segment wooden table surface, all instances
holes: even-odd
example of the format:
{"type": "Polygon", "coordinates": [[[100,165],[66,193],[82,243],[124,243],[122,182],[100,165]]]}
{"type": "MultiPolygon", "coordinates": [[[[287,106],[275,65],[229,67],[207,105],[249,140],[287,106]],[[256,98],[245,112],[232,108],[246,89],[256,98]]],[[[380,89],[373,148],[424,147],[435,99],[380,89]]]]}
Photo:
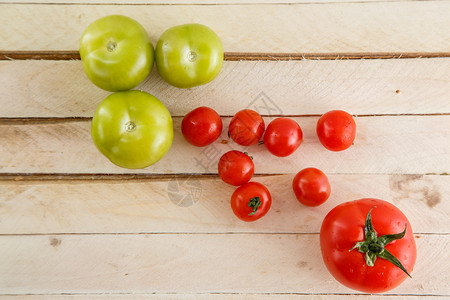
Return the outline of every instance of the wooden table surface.
{"type": "Polygon", "coordinates": [[[290,1],[252,0],[217,1],[213,0],[130,0],[0,0],[0,143],[0,299],[346,299],[442,299],[450,297],[450,132],[450,1],[354,0],[345,1],[295,0],[290,1]],[[168,154],[157,164],[142,170],[126,170],[113,165],[97,151],[90,138],[90,122],[96,107],[108,93],[94,86],[85,76],[77,52],[80,35],[88,24],[98,18],[113,13],[123,14],[136,19],[145,27],[154,44],[163,31],[172,26],[192,22],[208,25],[218,33],[226,51],[223,69],[217,79],[205,86],[184,90],[169,86],[158,76],[156,68],[138,88],[155,95],[167,106],[174,118],[174,143],[168,154]],[[411,278],[397,288],[383,295],[364,295],[342,286],[327,272],[320,255],[319,236],[320,225],[327,212],[342,202],[365,197],[376,197],[392,202],[409,217],[416,239],[419,255],[411,278]],[[267,216],[254,223],[243,223],[232,214],[229,199],[234,189],[219,180],[216,167],[219,156],[228,149],[244,149],[228,139],[225,130],[216,142],[205,148],[192,147],[181,137],[180,124],[183,115],[201,105],[210,106],[221,114],[226,128],[232,115],[240,109],[251,108],[263,114],[267,123],[276,116],[287,115],[297,120],[303,130],[304,142],[293,155],[283,159],[272,156],[260,145],[244,148],[253,155],[257,174],[253,180],[266,184],[273,196],[273,205],[267,216]],[[331,109],[343,109],[356,116],[357,134],[354,146],[341,153],[326,151],[315,136],[315,125],[319,116],[331,109]],[[321,207],[309,208],[298,204],[290,187],[294,174],[308,166],[320,168],[328,174],[332,187],[331,198],[321,207]]]}

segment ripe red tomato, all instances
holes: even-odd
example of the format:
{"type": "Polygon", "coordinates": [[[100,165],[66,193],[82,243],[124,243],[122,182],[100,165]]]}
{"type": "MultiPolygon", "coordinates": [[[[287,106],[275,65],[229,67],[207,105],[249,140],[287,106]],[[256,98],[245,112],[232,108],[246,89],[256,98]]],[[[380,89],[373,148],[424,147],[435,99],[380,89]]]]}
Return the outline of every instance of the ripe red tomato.
{"type": "Polygon", "coordinates": [[[188,113],[183,119],[181,126],[182,133],[186,140],[193,145],[200,147],[208,145],[215,141],[220,135],[222,131],[223,126],[222,121],[220,117],[216,111],[210,108],[206,107],[199,107],[188,113]]]}
{"type": "Polygon", "coordinates": [[[220,159],[218,165],[218,171],[219,175],[223,181],[231,185],[239,186],[248,182],[252,178],[254,171],[254,164],[251,157],[245,153],[236,150],[232,150],[224,154],[220,159]]]}
{"type": "Polygon", "coordinates": [[[281,117],[282,118],[277,118],[270,122],[268,126],[264,135],[264,144],[269,151],[274,155],[279,157],[283,157],[287,156],[291,154],[299,147],[302,142],[303,138],[303,134],[301,129],[297,122],[289,118],[281,117]]]}
{"type": "Polygon", "coordinates": [[[338,110],[334,110],[326,113],[320,117],[317,123],[316,130],[319,139],[323,146],[329,150],[334,151],[340,151],[344,150],[348,148],[352,145],[355,138],[356,132],[356,125],[354,120],[351,115],[344,111],[338,110]]]}
{"type": "Polygon", "coordinates": [[[350,288],[368,293],[378,293],[390,290],[402,283],[413,269],[416,258],[416,247],[412,230],[409,222],[406,217],[397,207],[383,200],[367,198],[340,204],[329,212],[322,224],[320,234],[320,242],[323,259],[328,270],[339,282],[350,288]]]}
{"type": "Polygon", "coordinates": [[[292,186],[297,199],[301,203],[307,206],[318,206],[325,202],[328,198],[330,194],[331,190],[329,182],[327,176],[320,170],[316,168],[306,168],[297,173],[293,180],[292,186]]]}
{"type": "Polygon", "coordinates": [[[229,128],[229,134],[232,140],[236,142],[237,144],[245,146],[249,146],[258,143],[264,133],[265,125],[264,121],[260,114],[255,111],[248,109],[244,109],[235,114],[230,123],[229,128]]]}
{"type": "Polygon", "coordinates": [[[271,196],[267,188],[263,184],[255,182],[249,182],[239,187],[238,187],[232,195],[231,200],[231,206],[234,213],[239,219],[249,222],[254,221],[262,217],[267,213],[271,206],[271,196]]]}

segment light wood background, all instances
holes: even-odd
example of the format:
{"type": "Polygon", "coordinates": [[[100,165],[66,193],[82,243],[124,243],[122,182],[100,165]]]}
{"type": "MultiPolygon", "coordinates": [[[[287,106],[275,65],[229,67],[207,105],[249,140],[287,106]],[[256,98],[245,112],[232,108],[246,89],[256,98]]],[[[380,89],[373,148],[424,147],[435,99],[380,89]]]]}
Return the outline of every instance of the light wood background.
{"type": "Polygon", "coordinates": [[[450,297],[450,175],[450,1],[356,0],[236,1],[54,0],[24,1],[0,0],[0,122],[0,299],[233,299],[442,299],[450,297]],[[203,23],[214,29],[223,40],[226,60],[219,76],[211,84],[187,90],[170,87],[158,77],[156,68],[138,88],[153,94],[164,102],[174,117],[175,138],[171,150],[159,163],[142,170],[126,170],[114,166],[96,150],[90,138],[90,119],[97,106],[108,93],[97,88],[85,77],[77,52],[80,34],[91,21],[111,13],[126,14],[142,23],[154,43],[163,31],[171,26],[191,22],[203,23]],[[418,258],[412,277],[395,289],[383,295],[364,295],[341,286],[327,271],[321,259],[318,233],[325,214],[339,203],[365,197],[376,197],[392,202],[408,216],[414,231],[418,248],[418,258]],[[254,223],[243,223],[232,214],[228,200],[234,189],[219,180],[216,167],[220,154],[230,149],[244,149],[228,139],[226,131],[231,115],[246,107],[260,111],[267,123],[276,116],[286,115],[295,119],[303,129],[304,142],[292,157],[274,158],[261,145],[244,148],[254,156],[257,174],[253,180],[266,184],[273,197],[273,206],[267,216],[254,223]],[[320,115],[331,109],[342,109],[354,114],[358,131],[354,146],[341,153],[329,152],[321,146],[315,134],[315,124],[320,115]],[[222,114],[225,130],[217,142],[205,148],[191,147],[180,134],[180,121],[186,113],[200,105],[210,106],[222,114]],[[332,187],[331,198],[321,207],[307,208],[297,203],[290,186],[295,173],[308,166],[319,167],[328,174],[332,187]]]}

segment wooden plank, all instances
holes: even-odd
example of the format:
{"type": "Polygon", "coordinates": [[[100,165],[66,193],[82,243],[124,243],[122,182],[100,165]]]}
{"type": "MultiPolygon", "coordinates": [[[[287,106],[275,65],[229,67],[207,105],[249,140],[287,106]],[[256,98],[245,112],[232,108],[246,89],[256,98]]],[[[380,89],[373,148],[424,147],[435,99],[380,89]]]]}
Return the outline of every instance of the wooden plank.
{"type": "MultiPolygon", "coordinates": [[[[114,235],[0,236],[0,257],[9,259],[0,260],[0,290],[1,294],[82,293],[216,293],[271,293],[334,294],[355,292],[342,286],[329,275],[320,256],[319,235],[277,234],[268,235],[254,234],[181,234],[155,234],[151,235],[114,235]]],[[[411,278],[388,294],[412,295],[435,294],[450,296],[448,267],[450,235],[417,235],[418,258],[411,278]]]]}
{"type": "MultiPolygon", "coordinates": [[[[266,115],[292,115],[321,114],[331,109],[342,109],[355,114],[415,114],[450,113],[450,58],[434,58],[430,59],[349,60],[322,61],[316,60],[290,61],[227,61],[218,77],[210,84],[191,89],[178,89],[167,84],[159,76],[155,67],[152,74],[137,88],[151,93],[163,101],[174,116],[183,116],[194,108],[202,105],[212,107],[222,115],[232,116],[240,109],[250,107],[266,115]]],[[[89,81],[85,75],[80,61],[0,61],[0,100],[3,104],[0,117],[92,117],[97,106],[109,93],[98,88],[89,81]]]]}
{"type": "Polygon", "coordinates": [[[168,180],[94,181],[34,181],[30,182],[0,181],[0,234],[101,233],[217,233],[240,232],[291,233],[318,233],[324,216],[335,206],[343,202],[368,197],[384,199],[399,207],[409,219],[414,232],[421,233],[450,233],[450,203],[447,198],[450,193],[450,176],[427,176],[395,174],[391,175],[336,175],[330,174],[329,178],[332,188],[332,195],[325,204],[315,208],[306,207],[298,203],[292,190],[291,186],[294,175],[282,175],[253,178],[269,187],[273,200],[273,205],[268,214],[258,222],[250,223],[241,222],[232,213],[229,200],[235,188],[224,183],[217,178],[204,179],[196,177],[176,178],[168,180]]]}
{"type": "Polygon", "coordinates": [[[349,294],[334,295],[330,294],[325,295],[321,294],[262,294],[228,294],[224,293],[220,294],[149,294],[138,294],[134,293],[126,294],[112,294],[108,293],[100,295],[93,294],[69,295],[16,295],[4,296],[0,295],[0,300],[16,300],[20,299],[31,300],[38,300],[47,299],[54,300],[77,299],[86,299],[87,296],[90,299],[108,299],[117,300],[122,299],[126,300],[130,299],[139,300],[155,300],[153,299],[164,300],[168,299],[171,300],[256,300],[260,299],[265,300],[324,300],[339,300],[344,298],[351,300],[369,300],[373,299],[394,300],[410,300],[431,299],[446,299],[446,295],[392,295],[378,294],[376,295],[362,294],[355,295],[349,294]]]}
{"type": "MultiPolygon", "coordinates": [[[[228,1],[224,0],[191,0],[187,1],[179,0],[127,0],[125,4],[143,4],[150,5],[161,4],[165,5],[180,4],[188,5],[189,4],[199,4],[203,5],[208,4],[210,5],[215,4],[227,5],[234,4],[300,4],[298,3],[307,4],[311,4],[324,3],[320,0],[232,0],[228,1]]],[[[99,4],[116,4],[123,5],[125,1],[121,0],[82,0],[78,1],[70,0],[37,0],[33,3],[48,4],[99,4]]],[[[363,0],[365,1],[357,0],[327,0],[326,3],[339,3],[343,2],[347,3],[358,2],[387,2],[410,1],[422,1],[420,0],[363,0]]],[[[31,1],[23,0],[0,0],[0,3],[29,4],[31,1]]]]}
{"type": "MultiPolygon", "coordinates": [[[[357,134],[355,145],[340,153],[328,151],[320,143],[314,131],[318,117],[294,117],[303,130],[304,142],[295,153],[285,159],[272,156],[262,144],[248,147],[242,147],[229,140],[227,136],[227,128],[230,118],[223,118],[224,130],[218,140],[206,147],[195,147],[186,142],[180,131],[181,118],[174,118],[174,142],[167,155],[157,163],[145,169],[133,170],[119,168],[108,161],[95,147],[90,136],[90,121],[45,122],[34,124],[18,124],[6,121],[0,124],[0,173],[144,173],[149,174],[208,173],[217,174],[217,161],[224,152],[235,149],[249,152],[254,158],[256,174],[296,173],[304,167],[315,166],[328,173],[439,173],[450,173],[450,135],[445,124],[449,124],[450,115],[434,115],[430,116],[390,116],[360,117],[356,118],[357,134]]],[[[267,125],[271,119],[266,118],[267,125]]]]}
{"type": "Polygon", "coordinates": [[[142,23],[154,43],[165,29],[175,25],[192,22],[202,23],[214,29],[222,39],[225,50],[229,52],[316,52],[320,53],[335,52],[443,52],[448,51],[450,20],[447,13],[450,9],[450,1],[403,1],[399,2],[312,3],[301,4],[219,5],[89,5],[1,4],[0,18],[9,28],[0,32],[1,50],[78,50],[79,37],[90,22],[104,15],[118,13],[128,15],[142,23]],[[268,14],[271,21],[267,22],[268,14]]]}

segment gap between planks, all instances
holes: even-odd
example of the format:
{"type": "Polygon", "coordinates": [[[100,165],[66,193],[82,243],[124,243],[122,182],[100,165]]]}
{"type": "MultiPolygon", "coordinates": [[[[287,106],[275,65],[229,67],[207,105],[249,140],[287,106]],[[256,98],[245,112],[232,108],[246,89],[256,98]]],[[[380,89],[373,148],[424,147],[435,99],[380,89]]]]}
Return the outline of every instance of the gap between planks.
{"type": "MultiPolygon", "coordinates": [[[[4,181],[27,182],[34,182],[38,181],[55,182],[65,181],[66,182],[89,181],[103,182],[104,181],[110,182],[119,181],[134,181],[138,182],[147,181],[166,181],[176,179],[190,178],[195,179],[218,179],[219,175],[216,173],[199,173],[157,174],[120,174],[98,173],[76,173],[72,174],[68,173],[4,173],[0,175],[0,182],[4,181]]],[[[418,176],[448,176],[448,173],[428,173],[426,174],[402,174],[402,175],[411,177],[418,176]]],[[[267,174],[263,173],[256,173],[252,176],[258,178],[288,175],[290,174],[276,173],[267,174]]],[[[387,174],[383,174],[351,173],[354,175],[371,175],[375,176],[384,175],[399,175],[395,173],[387,174]]],[[[333,175],[348,175],[345,173],[333,173],[333,175]]]]}
{"type": "MultiPolygon", "coordinates": [[[[443,58],[450,57],[450,52],[422,52],[400,53],[387,52],[387,53],[380,52],[346,53],[263,53],[241,52],[224,52],[224,61],[285,61],[308,60],[349,60],[372,59],[404,59],[427,58],[443,58]]],[[[79,60],[80,56],[78,51],[0,51],[0,60],[79,60]]]]}
{"type": "MultiPolygon", "coordinates": [[[[219,174],[207,173],[203,173],[197,174],[193,173],[167,174],[162,173],[160,174],[114,174],[102,173],[104,174],[86,173],[71,174],[69,173],[5,173],[0,175],[0,181],[32,182],[37,181],[109,181],[151,181],[160,180],[160,181],[186,178],[199,179],[207,179],[212,178],[217,179],[219,174]]],[[[284,174],[254,174],[254,177],[260,177],[282,175],[284,174]]]]}
{"type": "MultiPolygon", "coordinates": [[[[42,125],[47,124],[67,123],[80,122],[88,122],[92,120],[92,117],[16,117],[10,118],[0,117],[0,125],[27,125],[38,124],[42,125]]],[[[352,114],[352,116],[360,118],[371,117],[397,117],[406,116],[404,117],[413,116],[449,116],[450,113],[406,113],[402,114],[394,113],[386,113],[382,114],[352,114]]],[[[296,114],[279,114],[269,115],[261,114],[262,117],[273,118],[283,117],[296,118],[300,118],[311,117],[316,118],[322,116],[319,114],[310,114],[306,115],[296,114]]],[[[234,115],[221,115],[220,118],[232,118],[234,115]]],[[[185,116],[179,115],[172,115],[172,118],[181,118],[185,116]]]]}

